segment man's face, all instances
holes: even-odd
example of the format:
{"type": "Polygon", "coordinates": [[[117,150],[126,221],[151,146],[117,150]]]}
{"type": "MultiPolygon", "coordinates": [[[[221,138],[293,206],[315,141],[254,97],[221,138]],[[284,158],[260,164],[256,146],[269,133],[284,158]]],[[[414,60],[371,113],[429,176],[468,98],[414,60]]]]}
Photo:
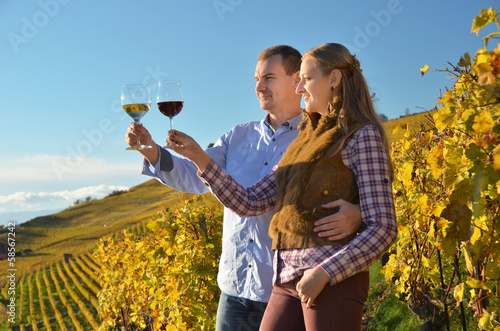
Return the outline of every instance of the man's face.
{"type": "Polygon", "coordinates": [[[274,55],[274,56],[258,62],[256,67],[255,76],[256,85],[255,90],[260,103],[261,108],[269,113],[273,113],[287,107],[296,102],[295,87],[298,81],[298,73],[291,76],[287,75],[282,64],[282,59],[281,55],[274,55]]]}

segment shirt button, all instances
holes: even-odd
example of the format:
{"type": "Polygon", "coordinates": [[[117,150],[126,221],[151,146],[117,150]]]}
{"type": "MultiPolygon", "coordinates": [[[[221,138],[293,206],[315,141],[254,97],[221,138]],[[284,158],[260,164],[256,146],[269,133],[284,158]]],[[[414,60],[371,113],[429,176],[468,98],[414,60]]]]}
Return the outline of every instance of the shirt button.
{"type": "Polygon", "coordinates": [[[273,142],[277,140],[275,139],[274,137],[272,140],[273,142]]]}
{"type": "Polygon", "coordinates": [[[269,165],[268,164],[268,162],[265,162],[265,166],[269,165]]]}
{"type": "Polygon", "coordinates": [[[324,196],[328,195],[329,191],[325,189],[325,191],[324,189],[322,193],[324,196]]]}
{"type": "Polygon", "coordinates": [[[251,265],[249,265],[248,268],[251,268],[251,265]]]}
{"type": "Polygon", "coordinates": [[[384,178],[384,183],[387,184],[389,183],[389,180],[386,178],[384,178]]]}
{"type": "Polygon", "coordinates": [[[250,243],[253,243],[253,239],[250,239],[250,243]]]}

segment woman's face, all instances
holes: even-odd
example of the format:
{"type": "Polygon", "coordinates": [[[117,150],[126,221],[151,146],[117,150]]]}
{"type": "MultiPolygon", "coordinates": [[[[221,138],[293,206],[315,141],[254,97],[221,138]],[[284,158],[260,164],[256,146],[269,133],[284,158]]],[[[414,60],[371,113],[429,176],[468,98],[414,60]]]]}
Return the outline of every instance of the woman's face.
{"type": "Polygon", "coordinates": [[[339,84],[334,82],[335,77],[334,72],[339,70],[334,70],[330,75],[324,75],[316,65],[316,61],[307,57],[301,62],[300,75],[300,80],[297,86],[296,91],[297,94],[302,94],[305,105],[305,109],[309,113],[317,112],[323,115],[325,114],[328,106],[328,102],[332,101],[334,92],[331,89],[332,85],[334,88],[339,84]]]}

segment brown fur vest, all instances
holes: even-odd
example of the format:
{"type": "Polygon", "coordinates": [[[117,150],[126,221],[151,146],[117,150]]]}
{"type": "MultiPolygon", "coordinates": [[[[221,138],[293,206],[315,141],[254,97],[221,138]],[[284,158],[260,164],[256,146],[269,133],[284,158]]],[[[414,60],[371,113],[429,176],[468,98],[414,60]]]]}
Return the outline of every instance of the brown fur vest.
{"type": "Polygon", "coordinates": [[[303,113],[302,126],[298,137],[289,147],[279,164],[276,175],[278,187],[276,209],[270,225],[269,235],[273,238],[273,249],[302,248],[320,246],[345,244],[353,238],[355,234],[341,241],[332,242],[325,238],[320,238],[313,230],[315,221],[338,211],[338,209],[325,209],[320,205],[339,199],[343,199],[352,203],[359,203],[359,193],[354,175],[351,170],[344,165],[341,156],[342,145],[347,138],[364,125],[358,123],[349,125],[350,129],[346,132],[339,127],[338,122],[339,107],[330,104],[327,115],[303,113]]]}

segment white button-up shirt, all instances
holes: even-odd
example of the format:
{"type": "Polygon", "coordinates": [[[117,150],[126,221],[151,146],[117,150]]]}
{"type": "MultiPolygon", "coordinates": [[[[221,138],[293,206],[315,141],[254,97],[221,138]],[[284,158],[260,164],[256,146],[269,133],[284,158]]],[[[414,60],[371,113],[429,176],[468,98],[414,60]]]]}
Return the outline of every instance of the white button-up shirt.
{"type": "MultiPolygon", "coordinates": [[[[222,250],[219,265],[218,284],[222,292],[231,296],[246,298],[253,301],[268,302],[272,291],[273,264],[273,253],[271,249],[271,239],[268,234],[268,230],[273,211],[254,217],[240,217],[224,207],[223,239],[222,250]]],[[[239,183],[245,187],[252,185],[269,172],[281,159],[288,146],[297,136],[301,114],[285,123],[275,132],[266,120],[251,122],[236,126],[220,138],[213,147],[206,150],[211,159],[239,183]]],[[[160,155],[156,166],[152,166],[148,161],[144,160],[143,174],[154,177],[164,184],[182,192],[202,194],[210,191],[197,176],[197,168],[191,161],[171,155],[167,150],[160,148],[160,155]]]]}

